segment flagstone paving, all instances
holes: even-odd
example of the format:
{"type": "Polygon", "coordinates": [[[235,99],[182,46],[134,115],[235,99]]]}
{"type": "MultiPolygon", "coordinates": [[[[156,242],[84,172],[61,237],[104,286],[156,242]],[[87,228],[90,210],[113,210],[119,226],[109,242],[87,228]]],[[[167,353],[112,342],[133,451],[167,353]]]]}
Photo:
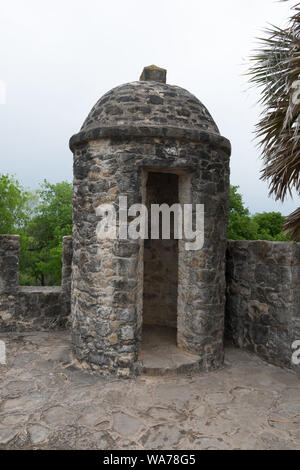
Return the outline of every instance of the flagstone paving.
{"type": "Polygon", "coordinates": [[[135,379],[125,380],[99,377],[77,368],[71,361],[69,334],[64,332],[54,333],[1,334],[7,346],[7,366],[0,365],[0,449],[203,449],[300,449],[300,378],[292,373],[267,364],[251,354],[229,347],[226,351],[226,362],[223,369],[214,373],[172,377],[157,377],[141,376],[135,379]]]}

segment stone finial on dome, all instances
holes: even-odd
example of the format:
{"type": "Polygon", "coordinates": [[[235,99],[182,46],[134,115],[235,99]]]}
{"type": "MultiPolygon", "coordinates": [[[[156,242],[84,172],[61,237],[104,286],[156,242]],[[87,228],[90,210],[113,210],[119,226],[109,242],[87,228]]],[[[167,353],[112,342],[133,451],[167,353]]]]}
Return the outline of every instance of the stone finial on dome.
{"type": "Polygon", "coordinates": [[[157,65],[153,65],[149,66],[145,66],[139,80],[142,81],[154,81],[164,83],[166,83],[166,80],[167,70],[156,66],[157,65]]]}

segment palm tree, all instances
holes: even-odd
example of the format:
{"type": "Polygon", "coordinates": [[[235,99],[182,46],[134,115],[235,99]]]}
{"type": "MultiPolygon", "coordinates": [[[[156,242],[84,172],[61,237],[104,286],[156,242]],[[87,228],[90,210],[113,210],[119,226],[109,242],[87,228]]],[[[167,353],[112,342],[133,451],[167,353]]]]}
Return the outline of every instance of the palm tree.
{"type": "MultiPolygon", "coordinates": [[[[283,29],[273,26],[267,29],[267,37],[260,40],[260,46],[251,58],[252,64],[250,68],[250,82],[261,88],[262,94],[260,101],[264,107],[260,120],[257,125],[255,132],[262,150],[263,160],[264,165],[261,178],[269,182],[269,195],[274,195],[276,200],[284,201],[287,194],[292,195],[292,188],[300,195],[300,61],[300,2],[292,8],[292,16],[289,20],[287,27],[283,29]]],[[[287,218],[284,230],[292,235],[293,239],[297,239],[300,235],[300,208],[287,218]]]]}

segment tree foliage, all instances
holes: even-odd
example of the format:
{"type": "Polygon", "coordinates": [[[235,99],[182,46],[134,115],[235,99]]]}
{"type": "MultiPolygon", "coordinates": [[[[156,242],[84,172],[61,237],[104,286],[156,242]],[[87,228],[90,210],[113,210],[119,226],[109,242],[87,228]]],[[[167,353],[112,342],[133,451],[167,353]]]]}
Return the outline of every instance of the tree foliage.
{"type": "Polygon", "coordinates": [[[257,224],[258,229],[257,234],[257,239],[273,241],[290,241],[290,239],[285,235],[283,231],[283,227],[285,222],[285,217],[279,212],[272,212],[268,213],[264,212],[262,213],[256,214],[252,217],[253,221],[257,224]]]}
{"type": "Polygon", "coordinates": [[[61,280],[62,237],[72,233],[72,185],[67,182],[63,182],[51,184],[45,180],[38,192],[38,201],[33,211],[32,216],[26,227],[26,236],[23,242],[23,248],[20,262],[21,282],[25,284],[30,284],[33,280],[37,283],[43,285],[55,285],[60,284],[61,280]]]}
{"type": "Polygon", "coordinates": [[[249,210],[245,208],[241,194],[238,191],[239,186],[231,186],[230,191],[230,205],[228,225],[228,238],[235,240],[257,240],[280,241],[290,241],[291,239],[286,236],[283,231],[283,226],[285,222],[285,217],[279,212],[265,212],[253,215],[250,214],[249,210]]]}
{"type": "Polygon", "coordinates": [[[29,191],[25,190],[21,184],[14,178],[16,177],[6,174],[0,174],[0,233],[4,234],[21,233],[24,229],[29,220],[35,200],[35,195],[29,191]]]}
{"type": "Polygon", "coordinates": [[[230,186],[230,206],[229,210],[228,231],[228,238],[235,240],[252,239],[256,239],[257,233],[257,226],[251,217],[248,209],[244,207],[244,205],[241,194],[238,193],[238,186],[230,186]]]}

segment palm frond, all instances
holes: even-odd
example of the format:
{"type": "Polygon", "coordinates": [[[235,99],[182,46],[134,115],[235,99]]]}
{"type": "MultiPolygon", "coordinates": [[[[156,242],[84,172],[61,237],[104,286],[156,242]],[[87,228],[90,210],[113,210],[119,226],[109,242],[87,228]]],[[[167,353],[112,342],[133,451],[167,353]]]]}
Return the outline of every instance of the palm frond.
{"type": "Polygon", "coordinates": [[[300,223],[299,225],[300,217],[300,208],[298,208],[298,209],[288,216],[284,225],[283,230],[286,235],[291,236],[294,241],[298,240],[300,236],[300,223]]]}
{"type": "Polygon", "coordinates": [[[264,167],[262,171],[262,180],[268,180],[270,192],[277,199],[284,200],[287,194],[291,194],[293,188],[300,192],[300,136],[299,132],[300,122],[300,99],[297,99],[297,91],[295,87],[299,86],[298,92],[300,97],[300,84],[296,84],[300,77],[300,3],[294,7],[295,13],[290,20],[288,27],[284,29],[273,26],[266,30],[267,37],[260,39],[260,47],[251,58],[253,64],[250,69],[250,82],[263,90],[260,101],[264,108],[261,118],[256,127],[256,134],[262,149],[264,167]]]}

